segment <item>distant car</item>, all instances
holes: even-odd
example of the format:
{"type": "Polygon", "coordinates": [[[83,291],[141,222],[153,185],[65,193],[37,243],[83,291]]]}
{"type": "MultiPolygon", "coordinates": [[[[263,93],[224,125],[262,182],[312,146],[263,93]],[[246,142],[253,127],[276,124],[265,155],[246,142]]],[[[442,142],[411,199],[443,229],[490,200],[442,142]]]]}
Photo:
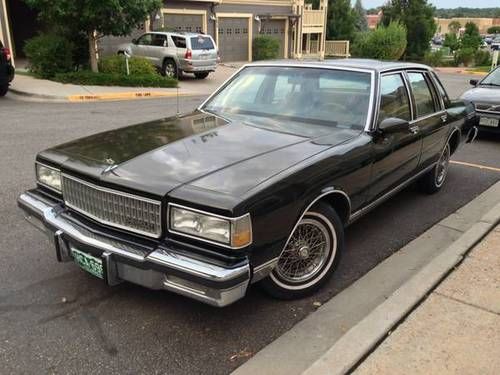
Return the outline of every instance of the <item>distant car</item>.
{"type": "Polygon", "coordinates": [[[490,45],[492,50],[500,50],[500,35],[497,35],[492,41],[490,45]]]}
{"type": "Polygon", "coordinates": [[[123,44],[118,47],[118,54],[127,54],[131,56],[137,56],[144,57],[151,61],[160,71],[165,76],[175,78],[181,77],[183,73],[192,73],[199,79],[203,79],[216,70],[218,59],[218,49],[212,37],[204,34],[190,33],[154,32],[149,32],[132,41],[132,43],[123,44]]]}
{"type": "Polygon", "coordinates": [[[443,43],[443,38],[441,36],[437,36],[433,38],[432,41],[435,45],[442,45],[443,43]]]}
{"type": "Polygon", "coordinates": [[[15,72],[12,62],[11,53],[9,49],[4,46],[0,39],[0,98],[6,95],[11,81],[13,80],[15,72]]]}
{"type": "Polygon", "coordinates": [[[470,83],[475,87],[469,90],[462,95],[461,99],[472,102],[475,105],[478,118],[478,123],[480,131],[499,132],[500,134],[500,67],[498,67],[481,80],[471,80],[470,83]]]}

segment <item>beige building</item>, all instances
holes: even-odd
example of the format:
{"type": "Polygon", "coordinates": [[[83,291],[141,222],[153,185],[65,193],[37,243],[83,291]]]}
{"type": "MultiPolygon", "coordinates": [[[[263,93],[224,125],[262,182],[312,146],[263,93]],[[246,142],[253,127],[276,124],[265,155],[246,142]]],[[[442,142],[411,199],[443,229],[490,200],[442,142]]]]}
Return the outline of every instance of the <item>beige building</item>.
{"type": "Polygon", "coordinates": [[[452,18],[448,19],[440,18],[435,18],[436,23],[438,27],[437,32],[443,35],[450,32],[449,28],[449,24],[454,21],[458,21],[460,23],[461,27],[465,27],[465,24],[471,22],[475,23],[478,27],[481,34],[486,34],[488,29],[493,26],[500,26],[500,18],[468,18],[465,17],[461,18],[452,18]]]}

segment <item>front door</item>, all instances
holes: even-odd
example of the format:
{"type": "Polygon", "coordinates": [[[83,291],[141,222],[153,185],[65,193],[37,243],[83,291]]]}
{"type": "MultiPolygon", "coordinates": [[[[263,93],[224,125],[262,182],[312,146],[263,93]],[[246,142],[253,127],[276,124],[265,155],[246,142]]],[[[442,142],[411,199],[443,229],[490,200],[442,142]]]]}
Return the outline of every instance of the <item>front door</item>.
{"type": "MultiPolygon", "coordinates": [[[[375,132],[373,136],[374,163],[372,169],[371,187],[369,196],[372,201],[404,182],[415,172],[419,162],[422,141],[420,135],[408,126],[390,134],[375,132]]],[[[380,88],[378,125],[386,118],[397,118],[408,121],[412,121],[412,108],[410,102],[409,93],[403,73],[399,72],[381,75],[380,88]]]]}

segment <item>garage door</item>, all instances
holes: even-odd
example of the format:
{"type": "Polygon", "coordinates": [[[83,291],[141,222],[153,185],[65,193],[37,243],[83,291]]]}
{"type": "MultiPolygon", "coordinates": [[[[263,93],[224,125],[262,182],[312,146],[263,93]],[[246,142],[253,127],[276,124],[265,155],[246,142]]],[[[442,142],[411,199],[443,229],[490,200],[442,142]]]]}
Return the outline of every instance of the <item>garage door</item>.
{"type": "Polygon", "coordinates": [[[219,51],[222,62],[235,61],[249,61],[248,49],[249,37],[248,18],[224,18],[218,18],[219,38],[219,51]]]}
{"type": "Polygon", "coordinates": [[[170,30],[181,32],[192,32],[199,33],[203,32],[203,15],[175,14],[164,13],[164,19],[165,27],[170,30]]]}
{"type": "Polygon", "coordinates": [[[286,29],[286,20],[267,20],[262,22],[261,30],[260,33],[274,38],[278,40],[280,44],[280,50],[279,58],[284,58],[285,37],[286,29]]]}

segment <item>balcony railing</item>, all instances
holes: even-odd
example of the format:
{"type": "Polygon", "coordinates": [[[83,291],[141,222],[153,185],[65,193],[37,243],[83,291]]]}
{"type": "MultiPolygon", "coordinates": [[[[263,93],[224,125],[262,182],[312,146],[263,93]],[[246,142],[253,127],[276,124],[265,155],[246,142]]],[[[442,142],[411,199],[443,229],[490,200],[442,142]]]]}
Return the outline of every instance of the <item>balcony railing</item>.
{"type": "MultiPolygon", "coordinates": [[[[350,50],[349,52],[350,45],[348,40],[344,41],[340,40],[329,40],[331,41],[326,41],[325,46],[325,56],[334,57],[350,57],[350,50]]],[[[319,55],[319,44],[317,40],[311,40],[310,43],[310,51],[305,50],[303,54],[307,56],[307,55],[314,56],[319,55]]]]}
{"type": "Polygon", "coordinates": [[[323,10],[309,10],[305,9],[303,16],[303,33],[315,33],[320,32],[324,29],[325,13],[323,10]]]}

